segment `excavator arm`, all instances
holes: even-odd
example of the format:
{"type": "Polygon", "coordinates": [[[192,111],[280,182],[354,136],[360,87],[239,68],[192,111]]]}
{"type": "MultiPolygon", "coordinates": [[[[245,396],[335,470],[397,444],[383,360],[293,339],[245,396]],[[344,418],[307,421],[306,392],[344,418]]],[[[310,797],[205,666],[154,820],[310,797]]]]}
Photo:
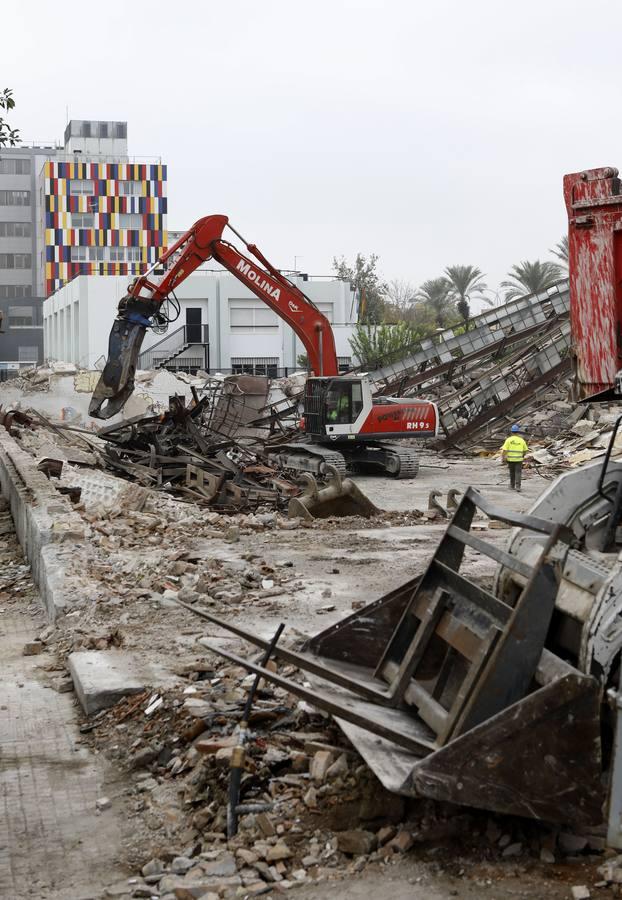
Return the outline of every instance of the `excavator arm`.
{"type": "Polygon", "coordinates": [[[301,340],[307,353],[311,370],[317,375],[338,375],[338,364],[333,332],[328,320],[302,291],[273,266],[267,260],[254,244],[248,244],[223,215],[211,215],[201,219],[160,257],[151,270],[132,281],[125,297],[120,301],[109,339],[108,359],[90,401],[89,414],[95,418],[107,419],[120,411],[134,390],[134,377],[139,353],[147,328],[161,323],[160,310],[163,303],[186,278],[205,261],[213,259],[234,275],[291,327],[301,340]],[[229,227],[260,265],[240,252],[235,246],[221,238],[225,227],[229,227]]]}

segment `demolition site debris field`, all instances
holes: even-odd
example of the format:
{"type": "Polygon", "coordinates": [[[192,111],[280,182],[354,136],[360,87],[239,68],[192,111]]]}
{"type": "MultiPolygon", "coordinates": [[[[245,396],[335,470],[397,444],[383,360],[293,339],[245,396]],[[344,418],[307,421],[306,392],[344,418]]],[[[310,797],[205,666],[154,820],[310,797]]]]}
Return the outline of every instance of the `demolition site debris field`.
{"type": "MultiPolygon", "coordinates": [[[[135,692],[108,709],[85,716],[74,746],[87,766],[102,766],[98,789],[91,796],[91,826],[118,828],[124,844],[110,853],[108,882],[96,893],[67,890],[62,874],[50,872],[31,896],[276,896],[293,889],[301,897],[333,896],[333,888],[343,896],[416,897],[568,897],[570,885],[601,879],[594,871],[604,860],[590,854],[587,838],[561,835],[513,819],[428,803],[409,802],[385,792],[330,720],[267,685],[255,705],[257,745],[251,754],[258,782],[277,803],[274,811],[249,816],[238,837],[226,844],[222,816],[230,739],[248,683],[247,673],[216,658],[197,643],[205,636],[236,644],[174,601],[198,605],[268,636],[284,620],[289,640],[314,632],[420,570],[447,522],[428,509],[429,491],[438,490],[444,503],[447,485],[461,489],[473,483],[515,508],[526,508],[547,482],[532,470],[521,494],[508,494],[505,469],[484,459],[460,460],[426,455],[418,479],[403,483],[361,476],[358,483],[385,514],[377,520],[292,521],[272,511],[230,515],[177,503],[124,482],[99,484],[99,497],[115,496],[114,504],[96,501],[86,488],[77,509],[88,537],[88,551],[75,562],[84,590],[52,628],[39,617],[24,636],[24,646],[51,695],[69,703],[67,659],[89,653],[118,654],[128,662],[137,681],[135,692]]],[[[492,569],[476,565],[477,576],[489,580],[492,569]]],[[[492,540],[503,542],[508,531],[491,531],[492,540]]],[[[31,876],[38,856],[31,849],[31,876]]],[[[22,612],[19,597],[10,606],[22,612]]]]}
{"type": "MultiPolygon", "coordinates": [[[[472,484],[494,504],[524,513],[562,468],[604,453],[612,423],[606,412],[597,421],[556,398],[563,423],[534,439],[535,462],[524,474],[522,493],[511,492],[491,438],[469,452],[423,450],[417,479],[400,481],[367,474],[354,476],[355,483],[380,511],[377,516],[306,520],[286,517],[292,479],[257,460],[235,457],[247,481],[234,474],[226,506],[219,495],[193,496],[180,474],[172,491],[159,490],[144,448],[138,470],[73,420],[69,428],[48,408],[5,413],[0,441],[23,479],[40,491],[50,533],[63,570],[63,590],[40,598],[21,557],[6,509],[1,537],[7,565],[0,587],[5,614],[7,716],[15,717],[13,698],[26,690],[46,711],[27,713],[37,722],[20,735],[20,753],[41,767],[36,792],[4,790],[4,804],[23,804],[23,822],[40,815],[41,828],[10,826],[4,840],[0,883],[7,896],[78,900],[94,897],[208,898],[265,896],[439,898],[578,898],[616,896],[622,867],[598,830],[575,831],[445,803],[405,798],[386,791],[330,716],[273,684],[262,683],[250,713],[252,733],[242,785],[248,811],[240,816],[239,834],[227,840],[227,792],[234,737],[253,676],[208,650],[203,641],[244,656],[249,652],[238,639],[195,614],[202,611],[270,640],[280,622],[286,624],[281,643],[292,648],[423,571],[447,526],[452,490],[459,496],[472,484]],[[62,832],[67,866],[54,867],[44,854],[50,821],[62,832]],[[76,778],[81,780],[80,799],[64,800],[76,778]],[[72,812],[58,820],[57,806],[72,812]],[[40,613],[46,604],[51,623],[40,613]]],[[[496,566],[490,559],[468,551],[466,572],[479,584],[490,587],[496,566]]],[[[503,549],[510,529],[479,515],[473,527],[491,544],[503,549]]],[[[6,771],[16,764],[11,729],[0,743],[0,761],[6,771]]],[[[207,472],[223,460],[205,446],[194,459],[207,472]]],[[[191,433],[183,403],[178,409],[185,441],[191,433]]],[[[172,470],[181,463],[165,450],[159,455],[172,470]]],[[[279,664],[279,671],[303,681],[293,666],[279,664]]],[[[548,426],[556,413],[534,412],[548,426]]]]}

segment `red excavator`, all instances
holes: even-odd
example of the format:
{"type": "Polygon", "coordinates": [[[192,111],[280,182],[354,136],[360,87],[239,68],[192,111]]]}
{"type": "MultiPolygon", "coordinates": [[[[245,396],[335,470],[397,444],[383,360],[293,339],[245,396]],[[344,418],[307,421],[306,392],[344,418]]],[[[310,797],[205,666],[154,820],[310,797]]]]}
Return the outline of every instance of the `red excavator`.
{"type": "Polygon", "coordinates": [[[133,391],[135,371],[140,348],[147,329],[165,325],[162,306],[186,278],[205,261],[213,259],[234,275],[292,328],[304,345],[312,373],[305,385],[302,426],[308,441],[290,444],[279,449],[280,461],[288,468],[324,475],[327,464],[344,473],[346,464],[378,468],[397,478],[408,478],[417,475],[419,450],[414,446],[386,442],[398,438],[428,438],[437,436],[439,420],[438,410],[433,402],[411,398],[373,397],[370,380],[364,375],[340,375],[334,337],[329,321],[306,295],[267,260],[254,244],[250,244],[230,225],[225,215],[211,215],[200,219],[168,250],[148,272],[134,280],[120,303],[109,341],[108,360],[93,394],[89,409],[90,416],[107,419],[119,412],[133,391]],[[244,255],[221,235],[228,226],[261,265],[244,255]]]}

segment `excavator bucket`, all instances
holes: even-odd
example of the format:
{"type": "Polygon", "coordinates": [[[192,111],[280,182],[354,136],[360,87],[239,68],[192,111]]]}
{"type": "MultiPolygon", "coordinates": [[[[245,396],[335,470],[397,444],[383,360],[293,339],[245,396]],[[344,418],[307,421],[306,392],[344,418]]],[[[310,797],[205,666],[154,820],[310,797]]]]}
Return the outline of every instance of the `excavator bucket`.
{"type": "Polygon", "coordinates": [[[110,335],[107,361],[92,396],[89,407],[89,415],[95,418],[108,419],[121,411],[134,390],[134,379],[138,357],[146,329],[145,325],[133,322],[128,319],[119,317],[114,322],[110,335]]]}
{"type": "MultiPolygon", "coordinates": [[[[406,796],[424,797],[578,827],[602,824],[606,787],[603,777],[601,722],[602,684],[576,668],[545,645],[552,626],[558,582],[555,551],[573,541],[569,529],[541,518],[498,509],[470,487],[464,494],[424,575],[409,581],[309,640],[300,653],[277,647],[274,656],[306,673],[306,682],[285,677],[203,640],[203,645],[331,714],[387,789],[406,796]],[[528,564],[480,538],[481,532],[470,530],[475,514],[482,513],[543,537],[539,554],[528,564]],[[467,549],[513,568],[522,586],[512,605],[465,576],[460,570],[467,549]]],[[[254,635],[217,621],[251,643],[264,648],[265,642],[254,635]]]]}
{"type": "Polygon", "coordinates": [[[360,516],[367,518],[377,515],[380,511],[363,493],[350,478],[343,479],[337,469],[327,465],[326,469],[330,476],[325,486],[319,488],[314,477],[304,472],[299,479],[306,484],[303,493],[289,501],[288,512],[289,518],[302,518],[308,521],[318,518],[360,516]]]}

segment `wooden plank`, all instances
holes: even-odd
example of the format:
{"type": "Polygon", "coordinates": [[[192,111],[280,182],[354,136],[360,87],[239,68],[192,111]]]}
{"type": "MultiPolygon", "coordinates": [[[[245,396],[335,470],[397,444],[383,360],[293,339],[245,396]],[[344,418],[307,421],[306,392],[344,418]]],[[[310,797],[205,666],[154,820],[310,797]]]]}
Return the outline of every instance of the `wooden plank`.
{"type": "Polygon", "coordinates": [[[470,532],[465,531],[451,524],[448,529],[448,534],[454,537],[475,550],[493,559],[505,567],[520,574],[525,578],[529,578],[533,571],[532,567],[522,561],[499,548],[483,540],[470,532]]]}

